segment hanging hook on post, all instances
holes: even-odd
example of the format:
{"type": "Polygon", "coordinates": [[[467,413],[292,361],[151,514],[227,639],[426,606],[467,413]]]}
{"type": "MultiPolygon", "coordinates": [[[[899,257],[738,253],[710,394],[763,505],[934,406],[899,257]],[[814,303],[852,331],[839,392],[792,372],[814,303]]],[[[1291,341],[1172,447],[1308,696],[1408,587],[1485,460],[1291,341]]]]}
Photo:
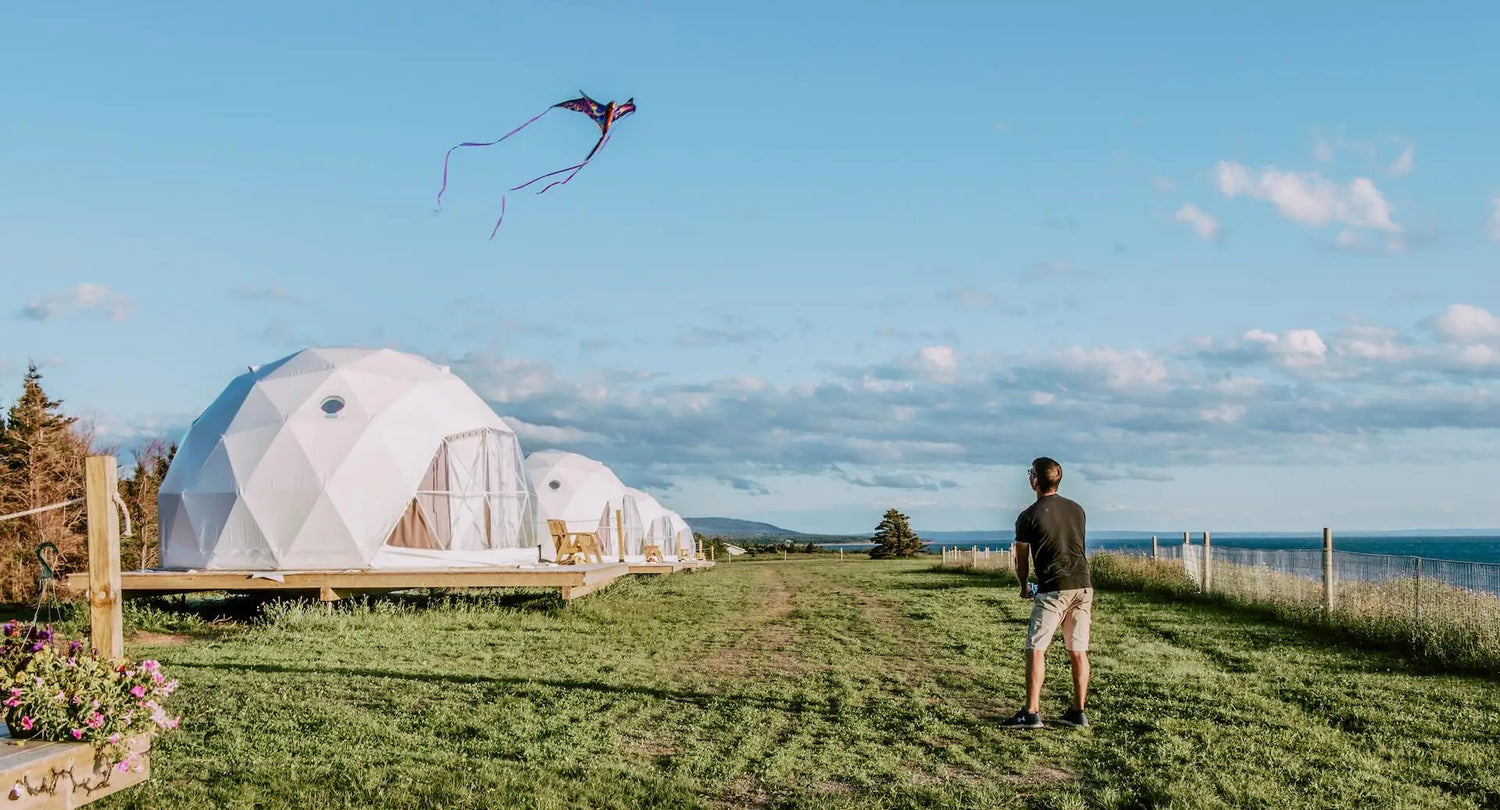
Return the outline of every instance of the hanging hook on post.
{"type": "Polygon", "coordinates": [[[60,555],[60,551],[54,543],[48,541],[42,543],[36,548],[34,553],[40,564],[41,568],[40,579],[44,585],[48,580],[55,581],[57,578],[56,572],[43,555],[43,551],[50,549],[53,553],[55,562],[60,555]]]}

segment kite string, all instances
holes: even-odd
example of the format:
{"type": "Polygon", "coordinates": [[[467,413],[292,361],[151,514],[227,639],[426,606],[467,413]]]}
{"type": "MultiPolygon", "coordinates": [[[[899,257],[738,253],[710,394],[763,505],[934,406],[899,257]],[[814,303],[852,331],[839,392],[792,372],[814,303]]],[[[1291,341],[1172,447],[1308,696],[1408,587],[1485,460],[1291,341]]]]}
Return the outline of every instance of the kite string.
{"type": "Polygon", "coordinates": [[[498,139],[490,142],[464,142],[450,148],[445,154],[442,185],[437,196],[437,202],[440,207],[448,179],[448,168],[450,155],[456,148],[474,146],[483,147],[497,144],[505,140],[536,121],[556,107],[550,107],[541,113],[533,117],[498,139]]]}

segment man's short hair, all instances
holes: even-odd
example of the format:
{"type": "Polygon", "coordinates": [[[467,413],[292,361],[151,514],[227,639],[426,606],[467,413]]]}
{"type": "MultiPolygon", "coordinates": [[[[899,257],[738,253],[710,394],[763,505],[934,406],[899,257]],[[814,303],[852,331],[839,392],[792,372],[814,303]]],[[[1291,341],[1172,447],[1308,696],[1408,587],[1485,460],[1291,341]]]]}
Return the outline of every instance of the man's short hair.
{"type": "Polygon", "coordinates": [[[1048,492],[1058,489],[1062,476],[1062,469],[1059,463],[1049,457],[1039,457],[1032,462],[1031,471],[1036,477],[1039,490],[1043,492],[1048,492]]]}

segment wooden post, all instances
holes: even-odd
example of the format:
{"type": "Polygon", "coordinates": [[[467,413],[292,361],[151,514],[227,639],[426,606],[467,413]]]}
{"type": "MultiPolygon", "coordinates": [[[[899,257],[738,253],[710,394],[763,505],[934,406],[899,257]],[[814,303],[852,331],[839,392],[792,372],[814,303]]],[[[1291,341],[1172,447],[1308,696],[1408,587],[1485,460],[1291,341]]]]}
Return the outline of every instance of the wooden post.
{"type": "Polygon", "coordinates": [[[1151,540],[1151,558],[1155,560],[1159,559],[1159,553],[1158,540],[1156,535],[1152,535],[1151,540]]]}
{"type": "Polygon", "coordinates": [[[1191,545],[1189,532],[1183,532],[1183,542],[1184,548],[1191,545]]]}
{"type": "Polygon", "coordinates": [[[617,543],[619,554],[619,560],[623,562],[626,556],[626,552],[625,539],[623,533],[623,523],[622,510],[615,510],[615,517],[617,537],[617,543]]]}
{"type": "Polygon", "coordinates": [[[1334,575],[1333,547],[1332,532],[1330,528],[1324,527],[1323,532],[1323,605],[1325,613],[1331,613],[1334,607],[1335,586],[1334,575]]]}
{"type": "Polygon", "coordinates": [[[119,519],[113,498],[117,490],[117,462],[114,456],[89,456],[86,460],[86,505],[89,551],[89,595],[92,645],[106,659],[115,659],[124,655],[122,608],[120,600],[121,586],[119,531],[119,519]]]}
{"type": "Polygon", "coordinates": [[[1421,617],[1422,619],[1421,606],[1421,572],[1422,558],[1418,557],[1415,560],[1415,583],[1414,606],[1414,637],[1420,644],[1421,617]]]}
{"type": "Polygon", "coordinates": [[[1212,587],[1212,553],[1211,536],[1208,531],[1203,531],[1204,542],[1203,551],[1203,589],[1205,593],[1210,592],[1212,587]]]}

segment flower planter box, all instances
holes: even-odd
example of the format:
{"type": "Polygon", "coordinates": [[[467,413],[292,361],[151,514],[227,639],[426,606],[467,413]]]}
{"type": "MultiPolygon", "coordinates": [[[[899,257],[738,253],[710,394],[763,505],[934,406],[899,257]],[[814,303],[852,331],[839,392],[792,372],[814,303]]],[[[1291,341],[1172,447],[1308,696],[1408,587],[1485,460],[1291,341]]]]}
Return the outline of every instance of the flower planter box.
{"type": "Polygon", "coordinates": [[[87,744],[11,739],[0,723],[0,810],[45,808],[49,810],[78,807],[147,780],[150,774],[149,754],[150,738],[145,736],[135,738],[130,746],[132,767],[123,772],[111,767],[111,763],[97,761],[95,748],[87,744]]]}

